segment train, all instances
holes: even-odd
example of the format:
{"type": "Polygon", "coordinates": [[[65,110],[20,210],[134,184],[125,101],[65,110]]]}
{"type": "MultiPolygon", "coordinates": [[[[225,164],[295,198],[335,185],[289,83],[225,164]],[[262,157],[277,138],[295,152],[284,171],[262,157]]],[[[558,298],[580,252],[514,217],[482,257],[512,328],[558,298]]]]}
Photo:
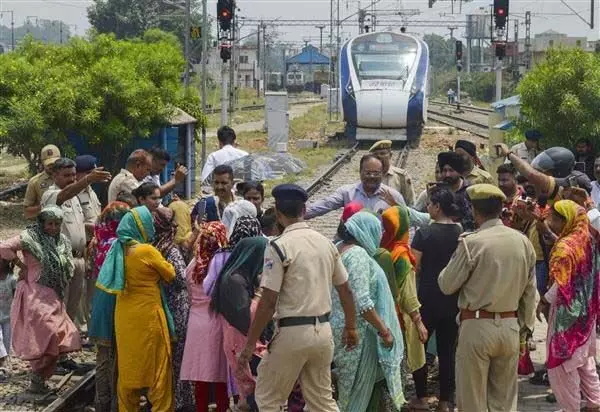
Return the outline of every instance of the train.
{"type": "Polygon", "coordinates": [[[385,139],[408,142],[412,147],[418,146],[424,125],[427,119],[429,62],[429,49],[427,43],[411,35],[387,31],[359,35],[345,42],[340,51],[339,62],[339,88],[346,134],[349,139],[359,141],[371,141],[385,139]]]}

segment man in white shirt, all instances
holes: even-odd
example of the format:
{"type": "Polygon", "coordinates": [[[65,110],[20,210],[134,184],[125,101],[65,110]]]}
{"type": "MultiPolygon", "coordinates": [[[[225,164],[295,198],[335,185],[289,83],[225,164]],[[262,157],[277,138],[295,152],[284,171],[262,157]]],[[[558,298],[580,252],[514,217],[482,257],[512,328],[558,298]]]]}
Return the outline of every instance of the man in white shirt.
{"type": "Polygon", "coordinates": [[[248,153],[235,147],[234,148],[236,137],[235,131],[231,127],[223,126],[217,131],[217,137],[219,141],[219,145],[220,149],[210,154],[207,159],[202,171],[201,178],[202,183],[206,181],[206,180],[217,166],[224,164],[230,161],[235,160],[248,155],[248,153]]]}

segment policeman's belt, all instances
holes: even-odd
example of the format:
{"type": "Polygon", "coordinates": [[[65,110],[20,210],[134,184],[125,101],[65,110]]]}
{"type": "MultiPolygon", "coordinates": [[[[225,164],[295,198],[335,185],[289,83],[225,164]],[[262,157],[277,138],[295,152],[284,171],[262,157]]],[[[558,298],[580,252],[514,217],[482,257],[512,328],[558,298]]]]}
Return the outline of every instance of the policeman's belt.
{"type": "Polygon", "coordinates": [[[319,316],[309,316],[289,317],[280,319],[278,322],[279,327],[288,327],[306,325],[315,325],[318,323],[325,323],[329,322],[329,313],[319,316]]]}
{"type": "Polygon", "coordinates": [[[514,311],[502,312],[489,312],[485,310],[469,311],[471,310],[461,310],[460,315],[460,319],[461,321],[473,319],[494,319],[498,318],[502,319],[509,318],[516,318],[518,314],[514,311]]]}

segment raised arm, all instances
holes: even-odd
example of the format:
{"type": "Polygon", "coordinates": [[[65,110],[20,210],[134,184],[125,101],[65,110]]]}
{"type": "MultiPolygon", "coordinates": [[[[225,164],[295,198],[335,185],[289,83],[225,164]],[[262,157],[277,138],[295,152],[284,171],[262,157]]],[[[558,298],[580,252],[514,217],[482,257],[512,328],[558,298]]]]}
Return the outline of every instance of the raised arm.
{"type": "Polygon", "coordinates": [[[522,159],[509,149],[507,145],[503,144],[499,145],[501,149],[501,154],[507,158],[512,163],[522,176],[523,176],[537,189],[539,193],[549,194],[553,186],[553,178],[542,173],[534,169],[526,160],[522,159]]]}
{"type": "Polygon", "coordinates": [[[344,207],[344,198],[343,194],[344,188],[339,188],[332,194],[330,196],[314,202],[307,205],[306,212],[304,218],[307,220],[326,214],[330,212],[338,209],[344,207]]]}

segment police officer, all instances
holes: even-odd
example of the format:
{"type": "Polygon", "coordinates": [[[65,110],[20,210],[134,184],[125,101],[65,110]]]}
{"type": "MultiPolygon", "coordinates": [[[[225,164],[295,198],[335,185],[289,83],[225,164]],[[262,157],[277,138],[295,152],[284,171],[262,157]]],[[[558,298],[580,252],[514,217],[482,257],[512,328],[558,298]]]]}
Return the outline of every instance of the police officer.
{"type": "Polygon", "coordinates": [[[392,150],[392,141],[388,140],[382,140],[373,144],[369,150],[373,154],[383,163],[383,176],[382,183],[396,190],[401,193],[407,205],[411,207],[414,203],[414,197],[415,197],[411,179],[407,171],[405,170],[391,165],[392,150]]]}
{"type": "Polygon", "coordinates": [[[492,184],[493,180],[491,175],[481,167],[481,163],[477,155],[475,144],[469,141],[460,139],[455,144],[454,151],[462,157],[465,163],[465,170],[463,175],[469,182],[472,185],[483,183],[488,183],[492,184]]]}
{"type": "MultiPolygon", "coordinates": [[[[77,196],[83,210],[86,225],[95,225],[96,222],[101,213],[101,204],[95,192],[90,185],[87,185],[77,196]]],[[[85,178],[87,176],[96,168],[97,159],[91,155],[82,155],[75,158],[76,168],[76,180],[78,181],[85,178]]]]}
{"type": "Polygon", "coordinates": [[[446,295],[459,293],[460,324],[456,363],[461,366],[456,370],[458,410],[467,412],[482,411],[498,412],[515,411],[517,407],[517,367],[520,350],[520,341],[533,330],[536,309],[535,252],[531,243],[523,234],[503,225],[500,217],[505,196],[498,187],[488,184],[478,184],[467,188],[478,230],[461,236],[458,247],[451,260],[438,278],[440,289],[446,295]]]}
{"type": "Polygon", "coordinates": [[[295,382],[299,379],[308,409],[312,411],[329,412],[338,411],[332,396],[330,367],[334,351],[331,328],[328,319],[331,308],[331,287],[335,287],[339,294],[344,311],[346,323],[343,338],[349,350],[357,345],[358,339],[355,322],[355,307],[346,271],[336,249],[330,240],[310,228],[303,220],[308,194],[300,186],[285,184],[274,187],[272,194],[275,199],[276,215],[279,224],[284,227],[283,234],[271,242],[266,251],[261,284],[262,296],[252,325],[248,334],[248,343],[239,358],[240,366],[247,365],[254,351],[257,340],[276,312],[278,329],[266,355],[259,365],[256,392],[256,401],[261,412],[279,412],[293,388],[295,382]]]}
{"type": "Polygon", "coordinates": [[[41,199],[46,190],[53,184],[52,175],[52,167],[55,161],[61,157],[61,153],[57,146],[53,145],[47,145],[42,148],[40,156],[40,160],[43,166],[44,170],[33,177],[29,180],[26,191],[24,201],[24,214],[26,219],[35,219],[41,210],[41,199]]]}

